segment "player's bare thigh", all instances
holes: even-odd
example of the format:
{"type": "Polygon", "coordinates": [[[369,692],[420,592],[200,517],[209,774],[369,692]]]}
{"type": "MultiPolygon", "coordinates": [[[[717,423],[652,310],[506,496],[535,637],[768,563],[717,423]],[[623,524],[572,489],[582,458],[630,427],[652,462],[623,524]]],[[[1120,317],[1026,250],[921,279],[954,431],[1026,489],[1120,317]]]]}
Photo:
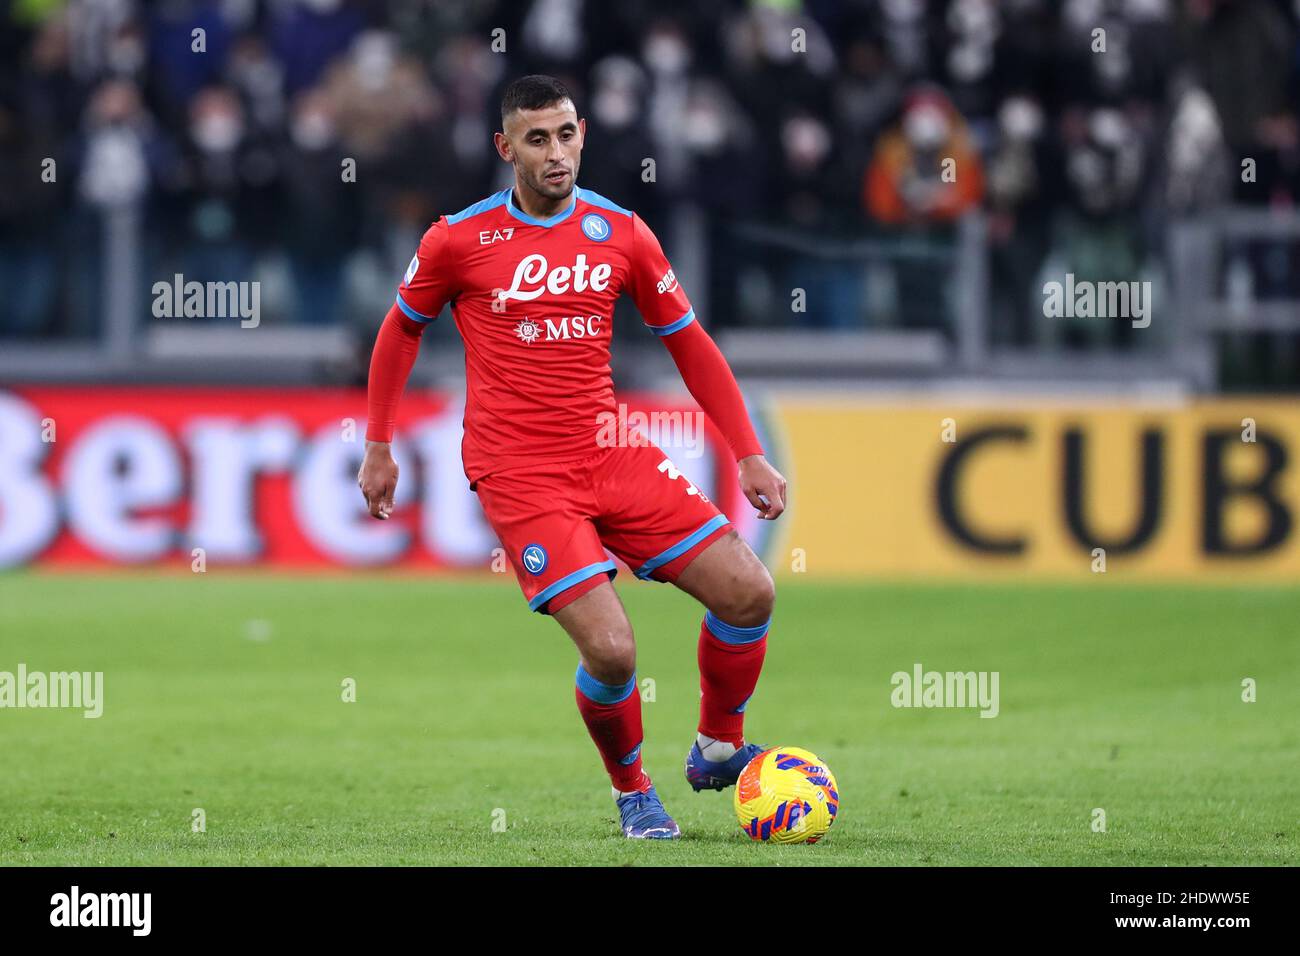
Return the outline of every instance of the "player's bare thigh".
{"type": "Polygon", "coordinates": [[[605,684],[625,684],[635,673],[636,653],[632,628],[621,600],[614,588],[607,580],[556,612],[552,615],[569,635],[579,650],[584,669],[593,677],[605,684]]]}
{"type": "Polygon", "coordinates": [[[766,567],[743,539],[733,529],[712,543],[681,572],[674,583],[677,587],[693,596],[724,622],[740,627],[755,627],[769,620],[775,600],[774,584],[766,567]]]}

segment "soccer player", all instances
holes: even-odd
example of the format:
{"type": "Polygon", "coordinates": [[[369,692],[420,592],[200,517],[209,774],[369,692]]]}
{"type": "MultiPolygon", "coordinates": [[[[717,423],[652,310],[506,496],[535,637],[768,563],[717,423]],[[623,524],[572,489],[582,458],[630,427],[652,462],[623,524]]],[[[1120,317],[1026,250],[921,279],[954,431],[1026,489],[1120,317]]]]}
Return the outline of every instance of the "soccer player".
{"type": "Polygon", "coordinates": [[[389,518],[399,471],[390,449],[396,410],[425,329],[448,301],[465,346],[467,389],[462,456],[467,478],[512,564],[530,609],[553,616],[578,647],[575,701],[610,777],[626,837],[675,838],[680,832],[641,765],[642,721],[632,626],[610,581],[617,572],[606,548],[643,578],[673,583],[706,607],[697,646],[702,692],[697,736],[686,757],[686,778],[694,790],[727,788],[761,747],[744,742],[742,718],[762,667],[775,592],[769,572],[714,505],[652,443],[602,448],[601,426],[616,409],[609,363],[614,302],[626,291],[649,328],[666,345],[689,391],[725,437],[736,459],[741,489],[762,519],[775,520],[785,510],[786,480],[766,461],[729,366],[697,318],[654,234],[636,214],[576,184],[586,127],[565,87],[552,77],[533,75],[512,82],[502,98],[502,131],[493,135],[497,154],[514,168],[514,186],[435,222],[424,235],[378,333],[369,372],[367,442],[358,482],[373,517],[389,518]]]}

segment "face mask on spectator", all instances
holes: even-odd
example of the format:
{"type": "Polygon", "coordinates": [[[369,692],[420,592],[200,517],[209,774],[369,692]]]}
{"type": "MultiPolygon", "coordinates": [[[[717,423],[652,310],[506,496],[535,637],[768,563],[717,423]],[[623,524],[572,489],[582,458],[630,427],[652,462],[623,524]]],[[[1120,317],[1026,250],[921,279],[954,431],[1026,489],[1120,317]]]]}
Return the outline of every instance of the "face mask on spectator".
{"type": "Polygon", "coordinates": [[[598,91],[593,99],[593,113],[600,123],[610,129],[623,129],[631,125],[638,113],[636,100],[628,91],[621,89],[603,89],[598,91]]]}
{"type": "Polygon", "coordinates": [[[1128,124],[1121,113],[1114,109],[1096,109],[1089,120],[1089,135],[1095,143],[1109,150],[1116,150],[1124,146],[1129,136],[1128,124]]]}
{"type": "Polygon", "coordinates": [[[1004,137],[1008,140],[1016,142],[1029,142],[1037,139],[1041,133],[1043,119],[1041,109],[1037,102],[1027,97],[1017,96],[1006,99],[999,112],[999,122],[1004,137]]]}
{"type": "Polygon", "coordinates": [[[388,85],[396,60],[392,39],[386,33],[370,33],[359,38],[356,42],[354,60],[357,73],[363,86],[370,91],[382,89],[388,85]]]}
{"type": "Polygon", "coordinates": [[[882,5],[885,19],[894,23],[908,23],[919,19],[924,13],[924,0],[885,0],[882,5]]]}
{"type": "Polygon", "coordinates": [[[688,62],[688,52],[681,39],[673,34],[660,31],[653,34],[647,39],[644,50],[644,56],[647,64],[655,72],[673,75],[683,72],[688,62]]]}
{"type": "Polygon", "coordinates": [[[1104,12],[1102,0],[1067,0],[1062,13],[1063,18],[1069,30],[1086,30],[1095,25],[1104,12]]]}
{"type": "Polygon", "coordinates": [[[828,153],[831,144],[829,134],[824,124],[811,117],[795,117],[785,123],[782,138],[788,163],[791,168],[802,171],[808,171],[816,168],[828,153]]]}
{"type": "Polygon", "coordinates": [[[333,140],[334,134],[333,123],[326,115],[318,111],[309,111],[296,116],[291,127],[291,134],[295,145],[304,150],[311,151],[323,148],[333,140]]]}
{"type": "Polygon", "coordinates": [[[216,153],[230,151],[238,143],[242,134],[242,125],[237,117],[223,112],[205,116],[194,123],[191,129],[191,136],[196,145],[205,152],[216,153]]]}
{"type": "Polygon", "coordinates": [[[682,129],[682,137],[686,144],[696,151],[707,154],[713,153],[724,144],[727,127],[724,117],[712,104],[701,103],[688,106],[683,116],[682,129]]]}
{"type": "Polygon", "coordinates": [[[903,126],[904,133],[909,142],[918,150],[934,150],[945,142],[949,133],[949,121],[942,109],[936,105],[929,103],[924,103],[911,108],[904,117],[903,126]]]}
{"type": "Polygon", "coordinates": [[[112,42],[107,51],[107,61],[112,71],[119,74],[128,75],[135,74],[145,66],[146,53],[143,41],[138,35],[128,33],[119,36],[112,42]]]}

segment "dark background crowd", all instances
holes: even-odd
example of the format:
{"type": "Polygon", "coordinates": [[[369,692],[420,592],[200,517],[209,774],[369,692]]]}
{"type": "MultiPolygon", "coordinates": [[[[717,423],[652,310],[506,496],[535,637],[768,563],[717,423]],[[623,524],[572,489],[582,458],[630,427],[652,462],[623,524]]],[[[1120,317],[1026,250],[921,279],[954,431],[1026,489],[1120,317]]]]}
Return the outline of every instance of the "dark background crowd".
{"type": "MultiPolygon", "coordinates": [[[[814,250],[862,238],[947,240],[968,213],[982,210],[987,228],[993,342],[1023,346],[1038,341],[1032,298],[1048,261],[1107,278],[1140,278],[1156,269],[1168,224],[1229,203],[1293,208],[1300,193],[1300,4],[1274,0],[726,0],[708,3],[667,0],[445,0],[0,0],[0,336],[53,338],[93,334],[107,214],[127,209],[140,217],[145,278],[248,279],[276,261],[290,294],[286,322],[373,324],[424,227],[503,186],[509,172],[490,149],[500,91],[510,79],[528,72],[554,73],[570,85],[590,126],[579,183],[639,212],[670,243],[684,215],[701,224],[710,252],[708,280],[713,322],[861,327],[872,320],[854,257],[800,256],[736,236],[737,223],[774,226],[814,250]],[[801,264],[816,307],[789,316],[785,296],[756,297],[746,271],[760,266],[775,289],[788,288],[790,263],[801,264]],[[344,158],[356,160],[355,183],[340,175],[344,158]],[[56,160],[54,183],[40,178],[45,159],[56,160]],[[1242,181],[1241,160],[1254,160],[1253,181],[1242,181]]],[[[1249,258],[1246,280],[1257,297],[1295,295],[1294,250],[1282,243],[1249,258]]],[[[895,282],[903,304],[933,293],[935,264],[897,266],[895,282]]],[[[899,322],[924,325],[941,312],[902,308],[899,322]]]]}

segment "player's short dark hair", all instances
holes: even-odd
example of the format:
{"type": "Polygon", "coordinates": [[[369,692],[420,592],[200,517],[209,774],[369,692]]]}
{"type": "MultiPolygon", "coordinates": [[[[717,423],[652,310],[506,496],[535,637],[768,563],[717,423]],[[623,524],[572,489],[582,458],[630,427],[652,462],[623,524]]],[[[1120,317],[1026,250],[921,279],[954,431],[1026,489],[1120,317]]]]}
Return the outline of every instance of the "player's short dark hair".
{"type": "Polygon", "coordinates": [[[507,116],[517,110],[538,110],[567,100],[572,102],[572,97],[567,88],[556,78],[548,75],[535,74],[525,76],[515,80],[506,89],[501,100],[501,114],[503,125],[507,116]]]}

